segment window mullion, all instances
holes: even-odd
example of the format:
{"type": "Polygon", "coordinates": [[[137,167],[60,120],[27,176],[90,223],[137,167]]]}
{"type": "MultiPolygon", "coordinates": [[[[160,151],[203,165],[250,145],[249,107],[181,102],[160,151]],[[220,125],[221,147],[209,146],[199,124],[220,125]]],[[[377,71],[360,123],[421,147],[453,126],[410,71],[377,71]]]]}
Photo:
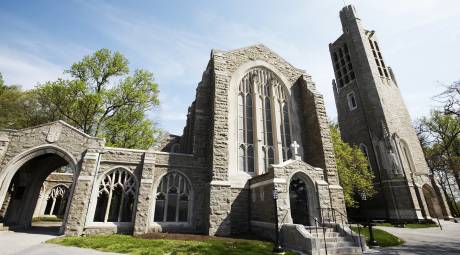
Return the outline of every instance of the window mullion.
{"type": "Polygon", "coordinates": [[[110,187],[109,192],[108,200],[107,204],[104,218],[104,222],[107,222],[110,210],[111,203],[113,191],[114,185],[114,174],[111,179],[110,187]]]}
{"type": "Polygon", "coordinates": [[[163,211],[164,209],[163,218],[163,222],[166,222],[167,220],[167,210],[169,198],[169,187],[170,189],[169,181],[170,179],[168,175],[166,175],[167,179],[166,180],[166,191],[164,203],[164,206],[163,211]]]}
{"type": "Polygon", "coordinates": [[[280,126],[282,126],[281,118],[280,105],[278,100],[276,100],[274,90],[274,86],[270,86],[271,95],[270,100],[272,107],[271,106],[272,122],[272,132],[274,152],[274,158],[275,164],[278,164],[282,162],[282,146],[281,133],[280,126]]]}
{"type": "Polygon", "coordinates": [[[124,189],[121,196],[121,198],[119,207],[118,216],[118,222],[121,222],[121,218],[123,213],[123,209],[124,205],[122,204],[124,204],[125,194],[124,189]]]}

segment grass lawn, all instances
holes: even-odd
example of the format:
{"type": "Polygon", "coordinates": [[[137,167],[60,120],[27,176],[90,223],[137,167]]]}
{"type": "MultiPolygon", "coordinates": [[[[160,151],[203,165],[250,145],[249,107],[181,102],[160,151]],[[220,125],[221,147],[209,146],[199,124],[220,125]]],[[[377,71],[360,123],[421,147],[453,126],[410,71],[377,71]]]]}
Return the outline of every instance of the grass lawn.
{"type": "Polygon", "coordinates": [[[429,223],[415,223],[413,224],[405,224],[405,228],[409,228],[413,229],[422,228],[439,227],[437,224],[429,223]]]}
{"type": "MultiPolygon", "coordinates": [[[[400,245],[404,243],[404,240],[401,239],[383,230],[379,229],[373,228],[374,239],[378,242],[378,245],[382,247],[395,246],[400,245]]],[[[369,240],[369,233],[368,228],[360,228],[361,232],[360,233],[365,236],[367,243],[369,240]]],[[[352,227],[352,230],[356,233],[358,233],[358,228],[356,227],[352,227]]]]}
{"type": "MultiPolygon", "coordinates": [[[[435,227],[439,227],[439,225],[432,223],[412,223],[410,224],[404,224],[404,227],[407,228],[415,229],[418,228],[426,228],[435,227]]],[[[395,227],[395,225],[393,225],[390,223],[377,223],[376,226],[393,227],[395,227]]]]}
{"type": "MultiPolygon", "coordinates": [[[[67,246],[74,246],[84,248],[90,248],[102,251],[133,254],[138,255],[161,255],[166,254],[170,255],[201,254],[224,255],[235,255],[240,254],[257,255],[274,254],[271,252],[273,247],[272,243],[268,242],[252,240],[211,237],[206,236],[162,234],[160,235],[147,235],[143,237],[135,237],[127,235],[94,236],[84,237],[60,237],[46,242],[56,244],[67,246]],[[190,239],[188,240],[180,240],[182,239],[190,239]]],[[[294,255],[294,253],[285,253],[287,254],[294,255]]]]}

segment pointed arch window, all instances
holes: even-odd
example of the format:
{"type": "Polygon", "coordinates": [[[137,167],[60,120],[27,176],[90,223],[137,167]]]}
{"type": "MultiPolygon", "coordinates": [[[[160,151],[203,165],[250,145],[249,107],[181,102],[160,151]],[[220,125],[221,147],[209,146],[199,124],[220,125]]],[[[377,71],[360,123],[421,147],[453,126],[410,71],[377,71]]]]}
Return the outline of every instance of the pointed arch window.
{"type": "Polygon", "coordinates": [[[251,84],[249,75],[242,80],[239,87],[238,104],[238,132],[239,154],[239,166],[241,171],[248,172],[254,172],[255,167],[254,156],[254,145],[253,110],[253,96],[251,84]]]}
{"type": "Polygon", "coordinates": [[[279,85],[277,90],[278,98],[278,102],[279,100],[281,122],[279,126],[280,127],[282,144],[282,157],[283,161],[285,161],[292,157],[291,148],[290,150],[291,140],[290,124],[289,113],[289,109],[288,102],[284,89],[280,86],[279,85]]]}
{"type": "Polygon", "coordinates": [[[262,148],[263,150],[264,172],[267,170],[270,164],[274,164],[274,153],[273,140],[274,142],[273,133],[273,122],[271,101],[272,99],[272,93],[270,87],[270,81],[267,80],[273,78],[268,75],[263,77],[261,80],[261,97],[260,95],[261,100],[262,112],[261,110],[262,116],[263,142],[262,148]]]}
{"type": "Polygon", "coordinates": [[[163,177],[157,189],[155,206],[154,221],[157,222],[188,222],[190,217],[191,209],[190,211],[191,201],[191,187],[189,182],[183,175],[177,172],[171,172],[163,177]]]}
{"type": "Polygon", "coordinates": [[[368,162],[368,169],[371,169],[371,163],[370,161],[368,149],[366,145],[362,143],[359,146],[360,150],[362,151],[368,162]]]}
{"type": "Polygon", "coordinates": [[[99,183],[99,187],[96,208],[93,222],[131,222],[133,214],[135,198],[137,193],[137,183],[132,173],[126,169],[122,168],[117,168],[107,173],[106,173],[99,183]]]}
{"type": "Polygon", "coordinates": [[[271,164],[278,163],[274,160],[284,161],[291,158],[291,149],[290,151],[291,137],[289,111],[289,100],[283,84],[279,78],[271,71],[262,67],[257,67],[249,71],[242,79],[239,84],[238,97],[238,170],[246,172],[254,172],[257,166],[260,173],[265,172],[271,164]]]}

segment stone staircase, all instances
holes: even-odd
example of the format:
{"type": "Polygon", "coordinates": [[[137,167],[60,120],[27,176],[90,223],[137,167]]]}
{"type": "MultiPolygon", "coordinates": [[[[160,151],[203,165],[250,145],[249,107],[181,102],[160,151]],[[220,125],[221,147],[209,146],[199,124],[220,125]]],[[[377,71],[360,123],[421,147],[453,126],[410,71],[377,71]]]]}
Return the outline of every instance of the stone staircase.
{"type": "Polygon", "coordinates": [[[355,255],[356,254],[362,254],[362,250],[358,240],[353,240],[350,236],[346,236],[342,233],[336,230],[336,228],[330,227],[318,227],[306,226],[307,231],[315,238],[320,241],[320,249],[318,254],[326,254],[326,247],[328,255],[343,254],[355,255]]]}

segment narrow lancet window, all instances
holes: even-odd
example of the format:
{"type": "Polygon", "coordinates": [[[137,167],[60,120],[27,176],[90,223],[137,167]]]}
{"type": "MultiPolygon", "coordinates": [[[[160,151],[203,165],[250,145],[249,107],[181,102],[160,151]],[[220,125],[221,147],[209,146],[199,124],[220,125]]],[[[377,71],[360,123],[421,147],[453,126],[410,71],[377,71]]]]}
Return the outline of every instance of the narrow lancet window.
{"type": "Polygon", "coordinates": [[[283,152],[283,161],[289,160],[288,159],[292,157],[290,148],[291,140],[290,130],[289,117],[289,113],[288,106],[286,102],[284,102],[281,107],[282,107],[282,126],[281,128],[283,152]]]}
{"type": "Polygon", "coordinates": [[[245,77],[240,84],[239,90],[238,101],[238,141],[240,149],[239,150],[239,170],[246,172],[254,172],[254,140],[253,117],[253,112],[252,87],[251,81],[249,77],[245,77]]]}

